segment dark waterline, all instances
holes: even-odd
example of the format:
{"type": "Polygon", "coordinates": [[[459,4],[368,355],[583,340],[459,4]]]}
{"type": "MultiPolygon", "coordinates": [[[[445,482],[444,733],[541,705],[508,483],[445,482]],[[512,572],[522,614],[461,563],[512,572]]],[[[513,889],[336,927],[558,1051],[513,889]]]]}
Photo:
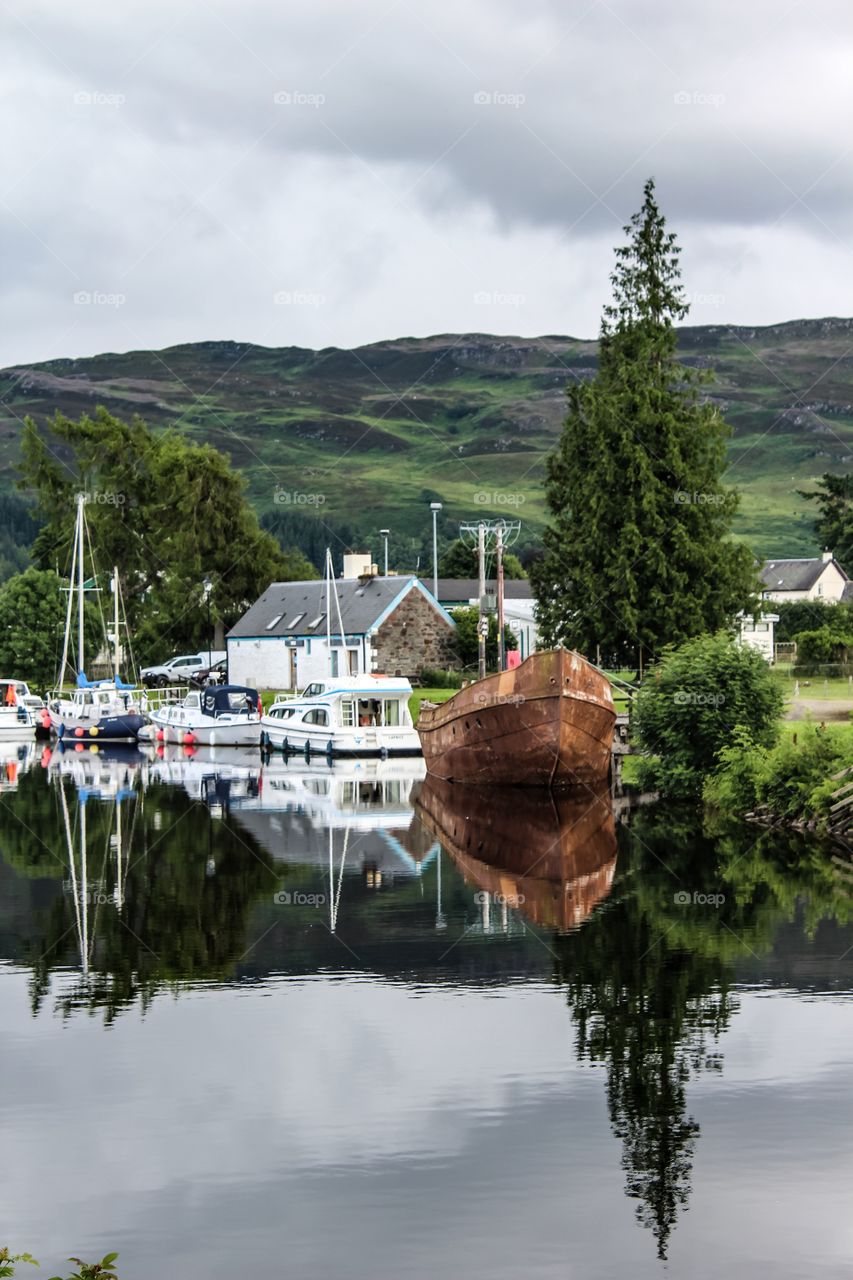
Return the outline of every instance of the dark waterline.
{"type": "Polygon", "coordinates": [[[823,845],[745,830],[708,840],[690,815],[648,810],[616,825],[601,795],[550,806],[498,798],[487,805],[424,788],[417,760],[334,767],[259,762],[253,753],[49,753],[4,745],[0,781],[0,1016],[2,1020],[0,1243],[35,1252],[49,1276],[70,1252],[93,1257],[118,1248],[122,1280],[250,1276],[473,1277],[849,1276],[850,1228],[853,915],[850,872],[823,845]]]}

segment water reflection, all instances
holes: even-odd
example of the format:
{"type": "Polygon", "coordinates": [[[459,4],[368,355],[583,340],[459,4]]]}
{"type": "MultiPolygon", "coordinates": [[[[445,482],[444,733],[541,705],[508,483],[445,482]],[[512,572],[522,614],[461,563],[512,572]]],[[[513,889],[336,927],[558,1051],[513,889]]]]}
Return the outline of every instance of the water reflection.
{"type": "Polygon", "coordinates": [[[465,787],[429,776],[417,794],[416,811],[425,827],[435,835],[467,881],[478,887],[483,929],[490,932],[495,907],[505,928],[508,911],[517,907],[523,917],[538,925],[562,931],[579,927],[611,889],[616,865],[616,834],[609,790],[584,788],[575,793],[465,787]]]}
{"type": "Polygon", "coordinates": [[[721,1074],[723,1037],[738,1009],[737,983],[763,981],[806,936],[833,929],[831,955],[852,957],[812,973],[817,987],[849,989],[853,975],[851,865],[845,854],[799,838],[739,830],[704,836],[694,814],[638,811],[629,827],[615,825],[606,791],[554,798],[502,793],[488,796],[424,778],[421,761],[290,763],[239,750],[61,751],[4,745],[0,776],[0,957],[29,968],[33,1012],[52,1007],[63,1017],[97,1009],[109,1025],[134,1003],[146,1011],[161,990],[179,994],[202,984],[270,983],[281,975],[369,975],[386,983],[503,988],[530,979],[560,986],[575,1033],[574,1057],[601,1070],[612,1131],[621,1145],[624,1186],[662,1259],[668,1256],[677,1219],[689,1203],[700,1128],[689,1106],[689,1087],[721,1074]]]}

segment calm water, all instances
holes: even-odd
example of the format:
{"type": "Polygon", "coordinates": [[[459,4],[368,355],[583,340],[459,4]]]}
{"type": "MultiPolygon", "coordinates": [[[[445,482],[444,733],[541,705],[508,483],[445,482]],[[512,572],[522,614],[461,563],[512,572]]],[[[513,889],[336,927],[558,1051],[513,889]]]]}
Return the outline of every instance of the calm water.
{"type": "Polygon", "coordinates": [[[0,1242],[35,1252],[49,1276],[67,1255],[120,1251],[121,1280],[297,1277],[432,1280],[436,1277],[849,1277],[853,1260],[853,1009],[853,875],[824,846],[748,832],[709,841],[683,816],[645,810],[616,826],[602,797],[534,805],[504,794],[484,804],[421,785],[421,762],[306,767],[229,751],[186,758],[47,753],[0,747],[0,1133],[0,1242]]]}

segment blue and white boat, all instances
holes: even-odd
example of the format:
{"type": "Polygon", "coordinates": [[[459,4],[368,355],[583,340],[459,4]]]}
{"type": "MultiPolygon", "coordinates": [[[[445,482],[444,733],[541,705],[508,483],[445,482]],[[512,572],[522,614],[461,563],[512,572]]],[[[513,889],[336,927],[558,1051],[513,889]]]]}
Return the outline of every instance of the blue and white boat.
{"type": "Polygon", "coordinates": [[[160,742],[208,746],[259,746],[261,730],[261,701],[257,690],[237,685],[209,686],[199,692],[191,692],[180,702],[167,702],[149,713],[150,728],[141,736],[155,739],[160,742]]]}

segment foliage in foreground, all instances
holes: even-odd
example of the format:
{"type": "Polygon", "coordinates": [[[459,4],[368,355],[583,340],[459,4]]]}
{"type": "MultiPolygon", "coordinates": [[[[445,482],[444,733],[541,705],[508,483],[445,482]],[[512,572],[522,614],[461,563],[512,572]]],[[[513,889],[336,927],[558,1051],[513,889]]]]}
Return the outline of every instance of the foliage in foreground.
{"type": "MultiPolygon", "coordinates": [[[[108,1254],[98,1263],[87,1264],[74,1256],[68,1260],[76,1264],[79,1269],[65,1280],[119,1280],[112,1266],[119,1255],[114,1252],[108,1254]]],[[[1,1248],[0,1253],[0,1277],[10,1277],[15,1275],[15,1264],[27,1263],[38,1267],[38,1262],[28,1253],[17,1255],[10,1255],[8,1248],[1,1248]]],[[[63,1280],[63,1277],[52,1277],[51,1280],[63,1280]]]]}
{"type": "Polygon", "coordinates": [[[707,808],[716,813],[741,814],[765,807],[774,817],[789,821],[814,822],[819,828],[828,816],[833,794],[841,784],[832,776],[853,762],[849,736],[839,729],[810,727],[802,735],[802,741],[785,740],[770,749],[754,740],[747,730],[740,730],[732,743],[721,751],[717,768],[706,780],[703,793],[707,808]]]}
{"type": "Polygon", "coordinates": [[[701,796],[706,776],[716,768],[722,752],[741,740],[745,729],[756,746],[769,749],[778,738],[778,724],[784,697],[769,665],[753,647],[739,644],[726,634],[698,637],[665,654],[662,660],[646,677],[635,699],[632,718],[632,735],[646,758],[639,764],[640,784],[674,798],[694,799],[701,796]]]}

